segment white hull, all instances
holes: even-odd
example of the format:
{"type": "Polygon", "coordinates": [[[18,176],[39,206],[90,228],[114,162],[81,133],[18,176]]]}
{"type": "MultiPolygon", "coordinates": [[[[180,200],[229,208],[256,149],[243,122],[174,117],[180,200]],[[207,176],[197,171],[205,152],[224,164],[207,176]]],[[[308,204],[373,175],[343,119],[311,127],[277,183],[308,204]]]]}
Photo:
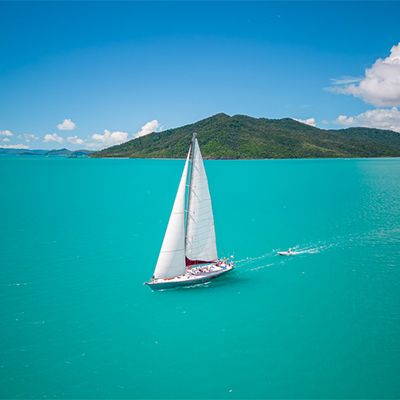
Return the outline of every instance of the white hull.
{"type": "Polygon", "coordinates": [[[293,256],[299,254],[299,253],[291,251],[282,251],[277,253],[279,254],[277,255],[286,256],[293,256]]]}
{"type": "Polygon", "coordinates": [[[228,263],[223,265],[211,264],[192,268],[187,270],[187,272],[183,275],[168,279],[154,279],[149,282],[145,282],[145,285],[149,286],[153,290],[157,290],[168,289],[185,286],[192,286],[205,283],[222,275],[234,269],[233,263],[228,263]]]}

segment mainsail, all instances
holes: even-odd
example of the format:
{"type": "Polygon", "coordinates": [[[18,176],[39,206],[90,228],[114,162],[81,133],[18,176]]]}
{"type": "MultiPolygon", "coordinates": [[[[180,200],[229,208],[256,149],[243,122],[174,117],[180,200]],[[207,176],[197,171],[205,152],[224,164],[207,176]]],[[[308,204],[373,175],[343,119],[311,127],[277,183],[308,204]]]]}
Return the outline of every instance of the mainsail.
{"type": "Polygon", "coordinates": [[[218,258],[217,257],[216,241],[211,199],[209,191],[208,182],[200,149],[196,138],[194,138],[192,145],[192,161],[190,177],[189,202],[187,215],[186,238],[186,266],[214,261],[218,258]]]}
{"type": "Polygon", "coordinates": [[[190,153],[190,148],[181,178],[173,207],[168,224],[154,273],[154,277],[157,279],[162,278],[172,278],[186,273],[185,256],[185,197],[187,176],[190,153]]]}

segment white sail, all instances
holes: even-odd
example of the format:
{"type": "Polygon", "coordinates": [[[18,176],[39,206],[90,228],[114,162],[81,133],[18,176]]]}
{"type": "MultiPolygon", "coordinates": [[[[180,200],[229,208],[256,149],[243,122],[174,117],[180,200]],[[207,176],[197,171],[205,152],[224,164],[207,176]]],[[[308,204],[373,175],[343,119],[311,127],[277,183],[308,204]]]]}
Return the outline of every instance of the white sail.
{"type": "Polygon", "coordinates": [[[194,264],[201,261],[213,261],[217,259],[216,241],[214,223],[211,200],[208,186],[208,182],[200,149],[196,138],[194,139],[193,148],[192,165],[189,196],[189,202],[187,218],[186,249],[187,265],[194,264]]]}
{"type": "Polygon", "coordinates": [[[173,207],[168,224],[156,266],[154,273],[154,277],[157,279],[162,278],[172,278],[186,273],[185,255],[185,196],[189,157],[190,155],[190,149],[187,157],[173,207]]]}

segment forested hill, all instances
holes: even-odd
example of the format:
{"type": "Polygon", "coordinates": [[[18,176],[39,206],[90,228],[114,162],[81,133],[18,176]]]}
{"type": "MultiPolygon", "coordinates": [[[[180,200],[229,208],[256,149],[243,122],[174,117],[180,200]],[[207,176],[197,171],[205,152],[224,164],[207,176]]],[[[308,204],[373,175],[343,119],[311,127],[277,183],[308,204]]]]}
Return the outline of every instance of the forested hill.
{"type": "Polygon", "coordinates": [[[231,116],[221,113],[192,124],[160,132],[156,132],[92,154],[91,157],[169,158],[182,158],[186,156],[193,132],[196,132],[204,158],[215,159],[302,158],[353,157],[400,157],[400,134],[392,131],[367,128],[352,128],[337,130],[324,130],[301,123],[289,118],[277,119],[255,118],[243,115],[237,115],[231,116]]]}

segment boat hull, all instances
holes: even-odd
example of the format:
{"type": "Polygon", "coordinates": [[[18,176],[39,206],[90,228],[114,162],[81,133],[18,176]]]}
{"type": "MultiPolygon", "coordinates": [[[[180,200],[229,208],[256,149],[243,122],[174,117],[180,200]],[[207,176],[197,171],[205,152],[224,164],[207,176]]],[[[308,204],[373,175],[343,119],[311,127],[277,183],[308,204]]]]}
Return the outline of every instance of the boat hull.
{"type": "Polygon", "coordinates": [[[234,269],[233,265],[229,265],[219,270],[197,275],[188,274],[183,276],[174,278],[170,280],[162,279],[157,280],[144,283],[148,286],[153,290],[160,290],[171,289],[181,287],[193,286],[206,283],[227,273],[234,269]]]}
{"type": "Polygon", "coordinates": [[[298,254],[299,254],[299,253],[292,251],[281,251],[277,253],[278,255],[283,256],[294,256],[298,254]]]}

